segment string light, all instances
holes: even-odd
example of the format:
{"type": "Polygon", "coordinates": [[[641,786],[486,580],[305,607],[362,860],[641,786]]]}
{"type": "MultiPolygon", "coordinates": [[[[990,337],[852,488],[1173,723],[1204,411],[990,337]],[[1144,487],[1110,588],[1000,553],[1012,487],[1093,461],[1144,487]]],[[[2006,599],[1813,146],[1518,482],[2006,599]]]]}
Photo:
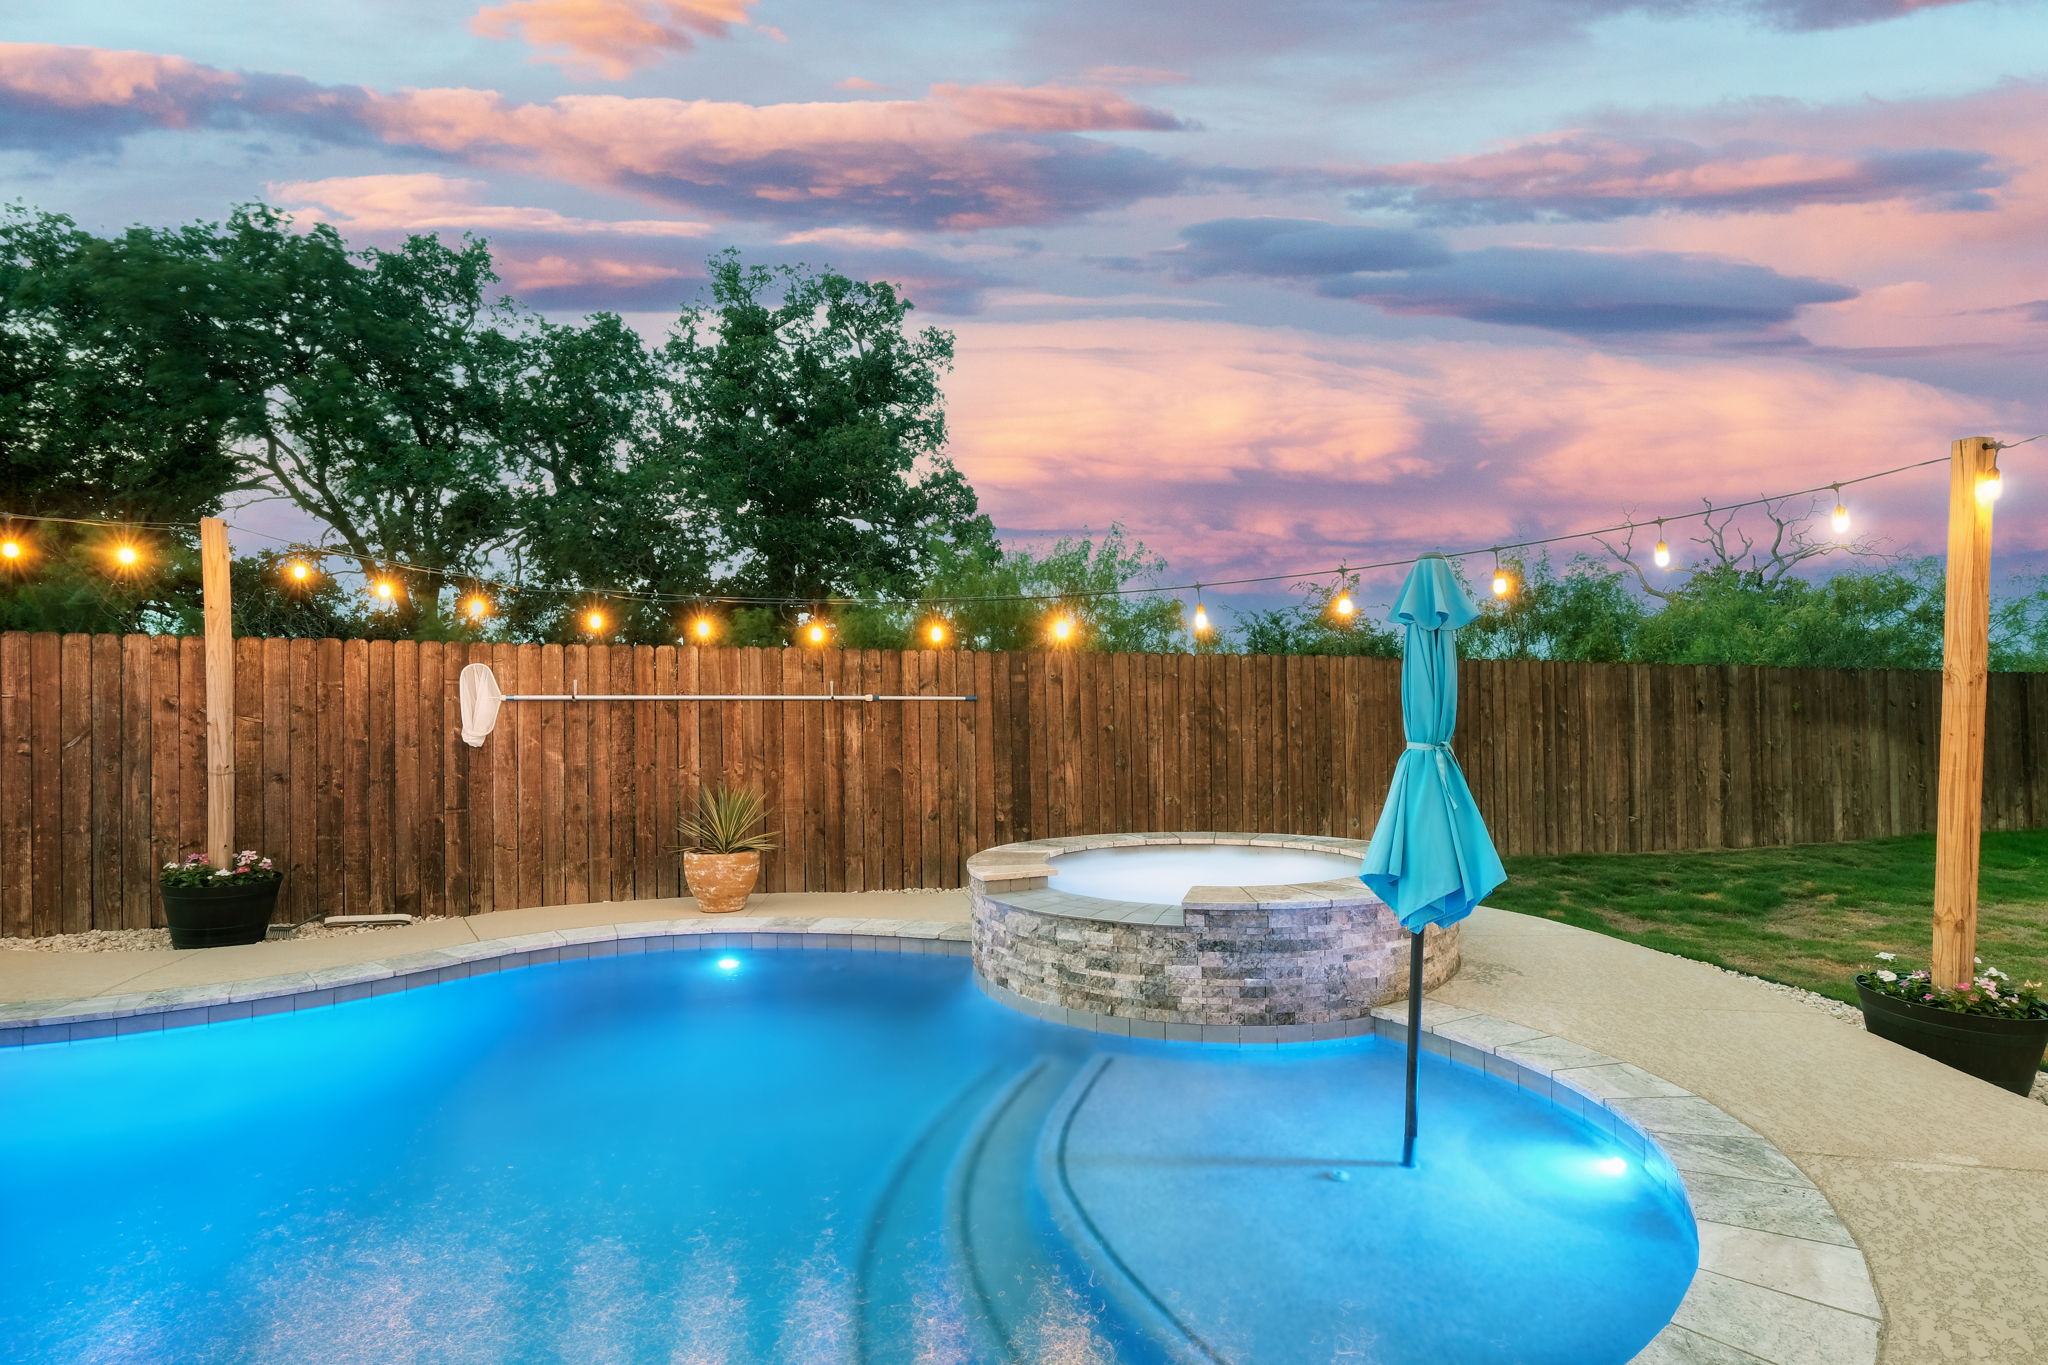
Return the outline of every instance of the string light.
{"type": "Polygon", "coordinates": [[[309,582],[314,573],[313,569],[304,559],[294,559],[287,562],[284,569],[285,578],[298,585],[303,585],[309,582]]]}
{"type": "Polygon", "coordinates": [[[1192,624],[1192,633],[1198,638],[1207,636],[1211,630],[1211,623],[1200,595],[1200,585],[1196,584],[1196,601],[1192,624]]]}
{"type": "Polygon", "coordinates": [[[1669,546],[1663,534],[1664,521],[1660,518],[1657,522],[1659,533],[1659,538],[1654,548],[1653,559],[1658,568],[1668,568],[1671,562],[1671,555],[1669,546]]]}
{"type": "Polygon", "coordinates": [[[463,604],[463,612],[471,621],[481,621],[492,613],[492,605],[489,598],[480,593],[475,593],[466,598],[463,604]]]}
{"type": "Polygon", "coordinates": [[[942,618],[934,618],[926,625],[924,633],[927,643],[935,647],[945,644],[948,637],[947,626],[942,618]]]}
{"type": "Polygon", "coordinates": [[[689,628],[690,635],[700,644],[707,643],[714,637],[716,628],[711,618],[707,615],[700,614],[691,621],[689,628]]]}
{"type": "MultiPolygon", "coordinates": [[[[1913,462],[1826,485],[1792,490],[1675,516],[1678,520],[1729,513],[1825,491],[1837,494],[1831,521],[1839,535],[1846,532],[1848,512],[1841,491],[1846,487],[1950,462],[1945,456],[1913,462]]],[[[1226,579],[1220,585],[1229,587],[1336,576],[1345,584],[1329,602],[1328,611],[1340,624],[1351,624],[1359,609],[1348,586],[1351,570],[1344,566],[1226,579]]],[[[1615,525],[1570,532],[1492,547],[1496,562],[1494,593],[1504,598],[1516,589],[1514,577],[1498,568],[1499,554],[1638,530],[1647,522],[1630,520],[1615,525]]],[[[0,513],[0,525],[10,520],[115,528],[131,534],[140,529],[190,530],[194,522],[116,522],[100,519],[0,513]]],[[[1086,589],[1061,595],[1069,600],[1186,592],[1187,586],[1146,585],[1086,589]]],[[[925,599],[929,605],[989,602],[1049,602],[1043,593],[971,595],[925,599]]],[[[795,599],[746,595],[723,595],[711,600],[724,604],[800,607],[805,603],[795,599]]],[[[145,563],[145,553],[133,543],[123,543],[109,553],[120,570],[133,569],[145,563]]],[[[668,593],[606,590],[604,596],[654,603],[672,603],[691,599],[668,593]]],[[[18,539],[0,539],[0,568],[31,556],[31,547],[18,539]]],[[[1987,506],[2002,493],[2002,477],[1995,468],[1977,483],[1976,494],[1987,506]]],[[[402,600],[399,585],[388,578],[374,582],[368,589],[382,606],[402,600]]],[[[1048,635],[1062,643],[1075,637],[1079,629],[1072,616],[1061,615],[1048,626],[1048,635]]],[[[1418,561],[1413,555],[1362,565],[1366,571],[1405,567],[1418,561]]],[[[457,578],[451,571],[397,565],[403,571],[457,578]]],[[[580,588],[535,583],[532,589],[569,595],[580,588]]],[[[716,630],[707,623],[693,627],[699,640],[708,639],[716,630]]],[[[349,552],[316,548],[309,552],[315,563],[321,554],[349,552]]],[[[1448,553],[1453,560],[1478,551],[1464,549],[1448,553]]],[[[247,528],[235,527],[240,533],[278,540],[247,528]]],[[[857,605],[853,599],[834,599],[833,604],[857,605]]],[[[870,605],[909,605],[884,599],[870,605]]],[[[2026,442],[1997,442],[1998,450],[2026,442]]],[[[827,632],[814,642],[830,638],[827,632]]]]}
{"type": "Polygon", "coordinates": [[[2002,475],[1995,465],[1978,479],[1975,490],[1978,501],[1988,507],[1999,499],[2003,490],[2002,475]]]}
{"type": "Polygon", "coordinates": [[[814,620],[804,628],[803,635],[806,643],[814,647],[822,647],[828,642],[830,635],[829,625],[820,620],[814,620]]]}
{"type": "Polygon", "coordinates": [[[1838,498],[1831,514],[1831,528],[1837,536],[1845,535],[1849,532],[1851,524],[1850,513],[1841,497],[1840,484],[1830,485],[1838,498]]]}
{"type": "Polygon", "coordinates": [[[586,632],[595,636],[604,635],[609,623],[604,612],[594,608],[587,611],[582,619],[586,632]]]}

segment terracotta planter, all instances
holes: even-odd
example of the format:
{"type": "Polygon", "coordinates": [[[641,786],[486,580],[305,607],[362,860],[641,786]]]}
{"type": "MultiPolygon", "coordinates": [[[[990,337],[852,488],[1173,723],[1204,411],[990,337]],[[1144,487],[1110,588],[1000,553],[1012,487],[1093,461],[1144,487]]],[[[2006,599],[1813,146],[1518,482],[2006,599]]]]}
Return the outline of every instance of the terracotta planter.
{"type": "Polygon", "coordinates": [[[173,949],[190,949],[264,942],[281,883],[274,880],[215,887],[159,887],[173,949]]]}
{"type": "Polygon", "coordinates": [[[687,852],[683,856],[685,881],[690,892],[699,902],[699,908],[705,913],[735,913],[744,908],[757,881],[761,856],[757,853],[718,854],[687,852]]]}

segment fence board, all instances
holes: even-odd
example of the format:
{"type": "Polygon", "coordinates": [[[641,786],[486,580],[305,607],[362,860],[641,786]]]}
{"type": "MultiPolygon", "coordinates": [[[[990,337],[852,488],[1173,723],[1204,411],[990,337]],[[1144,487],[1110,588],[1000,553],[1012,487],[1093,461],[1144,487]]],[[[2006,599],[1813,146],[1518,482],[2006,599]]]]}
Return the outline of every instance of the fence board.
{"type": "MultiPolygon", "coordinates": [[[[1248,829],[1369,832],[1400,742],[1398,662],[1372,659],[530,646],[243,640],[236,643],[237,846],[261,847],[288,869],[281,919],[390,908],[430,915],[680,893],[673,820],[702,784],[736,780],[766,790],[783,845],[764,871],[764,889],[829,890],[959,885],[965,858],[986,844],[1102,829],[1248,829]],[[482,749],[457,740],[456,678],[470,659],[492,663],[506,691],[730,692],[975,693],[980,701],[960,704],[678,703],[510,704],[482,749]]],[[[1502,849],[1507,854],[1748,846],[1922,832],[1933,819],[1938,674],[1485,662],[1464,665],[1460,754],[1502,849]]],[[[152,885],[158,864],[200,845],[205,784],[200,640],[7,634],[0,652],[0,934],[145,927],[162,919],[152,885]]],[[[1985,811],[1990,829],[2048,822],[2048,675],[2000,675],[1993,683],[1985,811]]]]}

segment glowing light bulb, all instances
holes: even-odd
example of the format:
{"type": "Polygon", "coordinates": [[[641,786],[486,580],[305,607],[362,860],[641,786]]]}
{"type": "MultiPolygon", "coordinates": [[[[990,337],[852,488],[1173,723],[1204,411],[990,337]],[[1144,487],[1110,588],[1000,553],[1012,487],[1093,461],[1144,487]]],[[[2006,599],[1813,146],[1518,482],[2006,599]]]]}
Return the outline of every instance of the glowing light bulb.
{"type": "Polygon", "coordinates": [[[1051,634],[1055,641],[1064,643],[1070,639],[1073,633],[1074,626],[1070,617],[1062,615],[1055,618],[1051,625],[1051,634]]]}
{"type": "Polygon", "coordinates": [[[1505,598],[1509,593],[1512,586],[1511,579],[1505,571],[1496,570],[1492,580],[1492,590],[1495,596],[1505,598]]]}
{"type": "Polygon", "coordinates": [[[1838,502],[1831,515],[1831,525],[1835,534],[1842,535],[1848,533],[1851,525],[1851,516],[1845,504],[1838,502]]]}
{"type": "Polygon", "coordinates": [[[17,540],[9,539],[0,543],[0,557],[10,561],[18,560],[23,555],[23,548],[17,540]]]}
{"type": "Polygon", "coordinates": [[[699,642],[707,641],[712,637],[714,630],[713,624],[708,617],[699,617],[692,624],[692,632],[699,642]]]}
{"type": "Polygon", "coordinates": [[[946,639],[946,628],[941,622],[932,622],[927,629],[927,640],[933,645],[939,645],[944,643],[946,639]]]}
{"type": "Polygon", "coordinates": [[[1661,539],[1656,544],[1653,551],[1653,560],[1658,568],[1668,568],[1671,561],[1671,553],[1667,542],[1661,539]]]}
{"type": "Polygon", "coordinates": [[[396,585],[389,579],[379,579],[372,586],[372,592],[381,601],[387,603],[395,601],[397,594],[396,585]]]}
{"type": "Polygon", "coordinates": [[[827,637],[826,628],[821,624],[813,624],[807,628],[806,637],[811,644],[822,645],[827,637]]]}
{"type": "Polygon", "coordinates": [[[294,560],[289,562],[286,568],[286,576],[294,582],[302,584],[310,580],[313,570],[304,560],[294,560]]]}
{"type": "Polygon", "coordinates": [[[1976,484],[1975,492],[1980,503],[1988,506],[1997,501],[2002,494],[2002,474],[1994,467],[1981,477],[1976,484]]]}
{"type": "Polygon", "coordinates": [[[1333,605],[1333,613],[1341,619],[1348,619],[1355,615],[1357,608],[1352,597],[1347,590],[1337,598],[1333,605]]]}
{"type": "Polygon", "coordinates": [[[1211,627],[1209,618],[1203,605],[1198,601],[1193,617],[1192,630],[1197,635],[1203,635],[1208,633],[1211,627]]]}
{"type": "Polygon", "coordinates": [[[606,629],[607,619],[601,611],[591,610],[584,616],[584,624],[589,632],[595,634],[601,633],[606,629]]]}
{"type": "Polygon", "coordinates": [[[124,544],[116,548],[114,552],[114,560],[123,567],[131,567],[139,563],[140,555],[137,549],[133,546],[124,544]]]}
{"type": "Polygon", "coordinates": [[[491,610],[491,605],[488,599],[479,594],[470,596],[464,603],[464,611],[473,620],[480,620],[489,615],[491,610]]]}

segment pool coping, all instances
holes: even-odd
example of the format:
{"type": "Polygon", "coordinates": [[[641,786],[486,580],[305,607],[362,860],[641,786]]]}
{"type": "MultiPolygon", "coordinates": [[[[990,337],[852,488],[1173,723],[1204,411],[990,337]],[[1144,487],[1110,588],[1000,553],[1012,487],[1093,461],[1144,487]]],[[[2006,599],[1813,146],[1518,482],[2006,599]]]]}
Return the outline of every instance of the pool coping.
{"type": "MultiPolygon", "coordinates": [[[[1710,1102],[1635,1066],[1540,1030],[1425,998],[1422,1047],[1434,1055],[1479,1069],[1551,1100],[1644,1158],[1655,1147],[1699,1229],[1700,1265],[1670,1323],[1634,1359],[1634,1365],[1858,1365],[1876,1361],[1883,1319],[1865,1256],[1821,1190],[1771,1141],[1710,1102]]],[[[957,921],[735,916],[728,920],[662,920],[531,933],[311,972],[138,994],[0,1005],[0,1048],[76,1042],[313,1009],[541,963],[638,952],[826,948],[971,956],[970,927],[957,921]]],[[[1036,1004],[975,977],[991,998],[1040,1019],[1117,1036],[1252,1046],[1374,1034],[1406,1043],[1406,1003],[1377,1006],[1363,1019],[1291,1029],[1230,1027],[1154,1034],[1135,1021],[1036,1004]]],[[[1645,1161],[1663,1179],[1663,1165],[1645,1161]]]]}

